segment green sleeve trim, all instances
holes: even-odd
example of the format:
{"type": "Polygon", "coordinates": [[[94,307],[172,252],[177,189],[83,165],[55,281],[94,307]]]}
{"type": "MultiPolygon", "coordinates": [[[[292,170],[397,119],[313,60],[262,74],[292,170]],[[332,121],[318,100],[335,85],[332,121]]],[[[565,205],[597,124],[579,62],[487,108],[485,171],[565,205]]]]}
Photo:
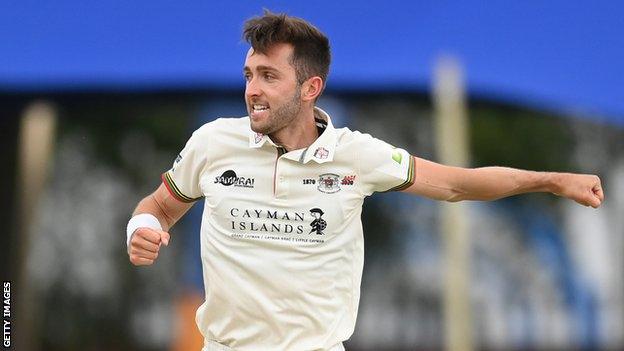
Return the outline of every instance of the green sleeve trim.
{"type": "Polygon", "coordinates": [[[415,177],[415,162],[414,157],[410,155],[409,160],[410,158],[409,165],[407,178],[404,182],[399,185],[389,189],[385,191],[387,192],[394,191],[400,191],[404,190],[408,188],[414,183],[415,177]]]}

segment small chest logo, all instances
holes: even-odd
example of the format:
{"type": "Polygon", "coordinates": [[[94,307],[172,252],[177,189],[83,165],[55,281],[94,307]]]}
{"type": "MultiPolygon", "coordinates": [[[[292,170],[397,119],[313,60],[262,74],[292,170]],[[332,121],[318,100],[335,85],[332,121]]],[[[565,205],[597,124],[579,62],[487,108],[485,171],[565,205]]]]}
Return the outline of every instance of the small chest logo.
{"type": "Polygon", "coordinates": [[[238,177],[234,170],[227,170],[220,176],[215,177],[215,184],[219,183],[225,186],[230,186],[250,188],[254,188],[254,184],[255,180],[254,178],[238,177]]]}
{"type": "Polygon", "coordinates": [[[254,136],[254,140],[256,144],[257,144],[261,142],[264,136],[264,134],[260,133],[256,133],[254,136]]]}
{"type": "Polygon", "coordinates": [[[355,182],[356,175],[347,175],[346,177],[345,175],[341,181],[341,185],[354,185],[354,180],[355,182]]]}
{"type": "Polygon", "coordinates": [[[313,156],[319,159],[325,159],[328,157],[329,153],[330,152],[326,149],[322,147],[320,147],[316,149],[313,156]]]}
{"type": "Polygon", "coordinates": [[[319,176],[318,185],[317,189],[322,192],[327,193],[335,193],[340,191],[340,186],[339,175],[331,173],[327,173],[319,176]]]}

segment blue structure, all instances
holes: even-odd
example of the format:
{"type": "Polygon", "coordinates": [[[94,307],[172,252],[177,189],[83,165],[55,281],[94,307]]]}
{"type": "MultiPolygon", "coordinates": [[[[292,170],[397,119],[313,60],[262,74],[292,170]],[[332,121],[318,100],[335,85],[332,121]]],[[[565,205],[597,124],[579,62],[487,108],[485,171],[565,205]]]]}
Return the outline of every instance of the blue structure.
{"type": "Polygon", "coordinates": [[[245,1],[225,2],[190,0],[183,3],[165,0],[109,1],[105,2],[66,0],[46,2],[28,0],[0,4],[0,92],[134,90],[242,89],[241,67],[248,46],[240,39],[243,20],[260,13],[263,7],[308,19],[329,35],[332,44],[334,60],[328,86],[335,91],[423,91],[428,88],[435,59],[444,53],[458,57],[466,68],[469,93],[479,97],[549,109],[624,125],[624,27],[621,19],[624,3],[615,1],[582,2],[566,0],[509,2],[459,1],[411,2],[395,1],[371,2],[318,0],[314,4],[285,1],[245,1]]]}

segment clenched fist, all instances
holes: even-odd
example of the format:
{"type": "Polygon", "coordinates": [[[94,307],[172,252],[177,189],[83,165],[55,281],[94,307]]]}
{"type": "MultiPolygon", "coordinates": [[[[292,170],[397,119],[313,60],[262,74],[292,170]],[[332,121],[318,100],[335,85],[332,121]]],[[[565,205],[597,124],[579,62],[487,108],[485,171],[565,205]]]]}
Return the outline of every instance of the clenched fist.
{"type": "Polygon", "coordinates": [[[590,206],[594,208],[598,208],[604,199],[604,195],[600,178],[594,175],[564,173],[560,173],[556,182],[555,194],[569,198],[584,206],[590,206]]]}
{"type": "Polygon", "coordinates": [[[161,244],[168,245],[170,238],[170,234],[161,230],[144,227],[140,227],[133,233],[128,247],[128,251],[130,262],[137,266],[146,265],[151,265],[158,256],[161,244]]]}

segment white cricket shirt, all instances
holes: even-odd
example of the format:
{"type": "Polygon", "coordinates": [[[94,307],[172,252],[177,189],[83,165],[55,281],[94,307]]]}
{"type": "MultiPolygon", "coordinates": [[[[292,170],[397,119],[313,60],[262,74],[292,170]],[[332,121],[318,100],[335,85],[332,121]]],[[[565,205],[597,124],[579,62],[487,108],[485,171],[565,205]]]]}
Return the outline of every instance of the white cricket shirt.
{"type": "Polygon", "coordinates": [[[314,143],[307,148],[288,152],[274,144],[268,136],[251,132],[249,118],[222,118],[206,124],[194,132],[170,170],[163,174],[163,181],[171,193],[179,200],[189,202],[204,198],[205,204],[201,229],[201,253],[206,300],[197,312],[196,321],[204,337],[240,351],[253,350],[329,350],[350,337],[353,333],[357,314],[363,265],[364,243],[360,216],[364,198],[376,191],[401,190],[412,184],[414,177],[414,160],[409,154],[369,135],[343,128],[335,129],[326,113],[316,107],[317,126],[322,133],[314,143]]]}

